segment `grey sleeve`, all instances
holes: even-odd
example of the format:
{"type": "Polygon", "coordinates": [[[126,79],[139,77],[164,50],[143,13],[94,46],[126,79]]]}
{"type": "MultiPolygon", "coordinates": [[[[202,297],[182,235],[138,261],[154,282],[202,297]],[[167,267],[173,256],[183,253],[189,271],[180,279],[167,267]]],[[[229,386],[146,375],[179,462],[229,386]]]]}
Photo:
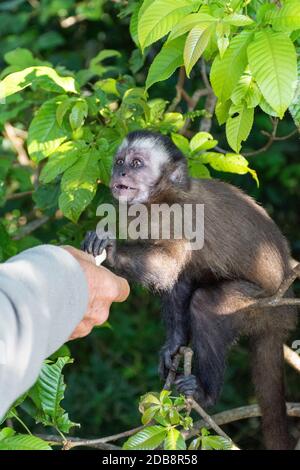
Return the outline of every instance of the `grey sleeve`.
{"type": "Polygon", "coordinates": [[[83,316],[88,302],[88,288],[85,275],[76,259],[62,248],[49,245],[45,245],[27,250],[0,265],[0,419],[12,403],[34,383],[38,375],[43,360],[61,346],[68,338],[83,316]]]}

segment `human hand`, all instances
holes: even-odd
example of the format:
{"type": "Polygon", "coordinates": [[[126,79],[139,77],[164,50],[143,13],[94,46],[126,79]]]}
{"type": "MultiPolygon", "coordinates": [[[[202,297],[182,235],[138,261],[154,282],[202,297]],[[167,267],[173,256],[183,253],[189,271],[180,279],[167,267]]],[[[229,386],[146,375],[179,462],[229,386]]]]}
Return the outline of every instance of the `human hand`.
{"type": "Polygon", "coordinates": [[[128,297],[130,290],[128,283],[125,279],[116,275],[102,266],[97,267],[93,256],[71,246],[63,246],[64,249],[74,256],[79,263],[86,276],[88,286],[89,300],[86,312],[83,318],[72,334],[69,339],[74,339],[83,337],[89,334],[94,326],[103,324],[108,319],[110,306],[114,302],[123,302],[128,297]]]}

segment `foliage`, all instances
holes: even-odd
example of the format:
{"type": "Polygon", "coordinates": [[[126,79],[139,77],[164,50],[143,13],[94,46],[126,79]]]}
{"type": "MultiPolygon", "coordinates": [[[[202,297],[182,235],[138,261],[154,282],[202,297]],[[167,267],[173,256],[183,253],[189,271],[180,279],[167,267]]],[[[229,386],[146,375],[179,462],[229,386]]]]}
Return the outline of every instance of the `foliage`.
{"type": "MultiPolygon", "coordinates": [[[[182,396],[176,397],[172,397],[170,391],[164,390],[160,394],[153,392],[141,397],[139,408],[142,415],[142,422],[145,427],[129,438],[123,445],[123,449],[128,450],[152,450],[158,448],[162,448],[165,450],[187,450],[187,444],[179,429],[186,430],[192,429],[193,421],[185,405],[185,398],[182,396]]],[[[219,436],[211,436],[209,432],[204,428],[199,431],[199,435],[189,443],[188,449],[193,450],[201,449],[206,450],[212,449],[219,450],[231,449],[231,443],[226,439],[219,436]]]]}
{"type": "MultiPolygon", "coordinates": [[[[86,231],[95,226],[96,205],[109,199],[108,186],[113,153],[128,131],[140,128],[147,128],[168,134],[187,157],[191,176],[198,178],[222,178],[243,187],[265,205],[290,239],[296,258],[300,253],[298,208],[300,165],[298,159],[299,149],[296,135],[287,141],[277,140],[260,155],[248,161],[248,154],[264,146],[277,125],[279,136],[290,135],[300,123],[299,77],[300,13],[298,0],[271,2],[264,0],[179,0],[136,0],[112,2],[101,0],[45,0],[34,2],[15,0],[0,2],[0,131],[0,262],[25,249],[43,243],[79,245],[86,231]],[[215,110],[207,107],[212,88],[217,98],[215,110]],[[210,120],[209,129],[200,127],[205,120],[210,120]],[[184,68],[189,79],[179,80],[184,68]],[[196,100],[198,90],[206,92],[196,100]]],[[[85,340],[70,346],[77,365],[66,369],[69,381],[64,407],[82,423],[82,431],[76,428],[76,434],[95,435],[127,429],[137,423],[136,398],[147,390],[159,390],[156,368],[157,352],[163,340],[156,300],[142,290],[135,287],[127,304],[113,306],[111,329],[101,328],[85,340]]],[[[35,432],[46,426],[66,435],[73,425],[61,404],[65,391],[62,372],[65,365],[70,363],[70,353],[64,350],[43,366],[39,380],[32,389],[13,406],[6,418],[13,421],[16,433],[3,422],[0,433],[0,448],[49,448],[48,444],[30,435],[28,427],[35,432]]],[[[189,420],[184,409],[170,395],[151,393],[158,402],[140,404],[145,435],[130,438],[124,446],[162,445],[171,448],[183,446],[181,431],[189,420]]],[[[242,345],[234,352],[227,374],[227,380],[220,408],[238,406],[253,398],[249,388],[245,350],[242,345]]],[[[260,447],[256,422],[234,426],[233,431],[247,447],[260,447]]],[[[190,444],[189,448],[216,448],[224,446],[224,441],[201,430],[190,444]]],[[[299,392],[293,377],[288,377],[294,400],[299,392]]]]}
{"type": "MultiPolygon", "coordinates": [[[[42,368],[38,379],[34,386],[15,403],[1,421],[4,422],[8,419],[15,419],[20,422],[27,432],[28,429],[19,416],[19,412],[20,408],[25,411],[36,423],[41,423],[45,426],[49,426],[55,428],[63,437],[63,433],[68,433],[73,426],[79,426],[75,423],[71,422],[67,414],[61,405],[66,387],[64,381],[62,371],[65,365],[73,362],[70,358],[61,356],[55,361],[45,361],[42,368]]],[[[31,435],[16,433],[13,429],[3,427],[0,432],[0,449],[21,450],[51,450],[50,445],[41,439],[31,435]]]]}

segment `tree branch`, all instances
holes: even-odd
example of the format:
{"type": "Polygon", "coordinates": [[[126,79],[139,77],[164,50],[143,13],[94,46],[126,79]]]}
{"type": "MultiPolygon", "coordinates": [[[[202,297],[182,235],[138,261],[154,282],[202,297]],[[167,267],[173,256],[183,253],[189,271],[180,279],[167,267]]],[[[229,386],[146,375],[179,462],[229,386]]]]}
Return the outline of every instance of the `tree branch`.
{"type": "MultiPolygon", "coordinates": [[[[183,89],[186,76],[184,67],[182,65],[179,70],[178,78],[176,86],[176,95],[174,99],[172,101],[168,108],[168,112],[172,112],[174,111],[181,100],[183,95],[183,89]]],[[[186,94],[189,99],[189,95],[186,94]]]]}
{"type": "Polygon", "coordinates": [[[205,59],[201,59],[201,64],[200,66],[202,79],[208,92],[209,92],[206,99],[205,105],[205,109],[206,113],[205,117],[201,119],[199,130],[203,132],[210,132],[212,124],[212,119],[214,112],[216,104],[217,99],[210,85],[209,80],[207,75],[205,59]]]}
{"type": "Polygon", "coordinates": [[[50,218],[49,216],[44,216],[42,217],[34,220],[23,226],[20,230],[18,234],[13,237],[14,240],[19,240],[23,238],[39,228],[40,227],[48,222],[50,218]]]}
{"type": "Polygon", "coordinates": [[[6,137],[11,143],[17,154],[19,163],[23,166],[29,166],[31,163],[29,159],[26,151],[24,147],[24,141],[27,135],[27,133],[14,127],[8,122],[7,121],[4,125],[4,132],[6,137]]]}
{"type": "Polygon", "coordinates": [[[260,154],[264,152],[270,148],[274,141],[287,139],[293,135],[297,132],[297,129],[291,133],[286,136],[281,137],[277,137],[276,135],[279,121],[278,122],[278,118],[274,118],[276,119],[270,119],[272,120],[273,128],[271,133],[269,133],[265,131],[261,131],[262,134],[267,136],[268,140],[265,145],[264,145],[259,149],[249,152],[242,153],[245,157],[254,156],[260,154]]]}
{"type": "MultiPolygon", "coordinates": [[[[219,425],[223,425],[231,423],[239,420],[262,416],[261,415],[261,411],[258,405],[254,404],[255,405],[250,405],[236,408],[228,410],[212,415],[212,419],[219,425]]],[[[186,440],[191,438],[197,435],[202,427],[206,426],[206,420],[201,420],[194,423],[192,430],[182,432],[183,436],[186,440]]],[[[300,403],[287,403],[287,412],[288,416],[295,417],[300,417],[300,403]]]]}
{"type": "Polygon", "coordinates": [[[274,307],[285,306],[289,305],[292,306],[296,306],[300,305],[300,299],[291,298],[287,298],[283,297],[295,280],[300,277],[300,263],[298,263],[292,270],[290,275],[284,280],[279,288],[275,294],[271,296],[264,298],[260,298],[256,301],[246,307],[233,312],[231,313],[233,314],[260,309],[274,307]]]}
{"type": "Polygon", "coordinates": [[[59,445],[63,446],[64,450],[69,450],[74,447],[82,446],[95,448],[103,450],[121,450],[120,446],[117,446],[103,442],[101,439],[89,439],[73,438],[69,438],[65,440],[60,436],[52,435],[36,434],[36,436],[46,441],[50,444],[59,445]]]}
{"type": "MultiPolygon", "coordinates": [[[[227,435],[201,406],[196,402],[192,396],[186,397],[186,402],[188,406],[199,414],[208,425],[211,428],[219,435],[232,442],[232,439],[227,435]]],[[[180,354],[183,355],[184,363],[184,375],[187,376],[191,375],[192,366],[192,362],[193,352],[191,348],[185,347],[180,348],[180,354]]],[[[234,443],[231,448],[238,449],[238,448],[234,443]]]]}
{"type": "Polygon", "coordinates": [[[33,193],[33,191],[24,191],[24,192],[8,194],[6,198],[7,201],[11,200],[15,200],[20,199],[24,197],[31,196],[33,193]]]}

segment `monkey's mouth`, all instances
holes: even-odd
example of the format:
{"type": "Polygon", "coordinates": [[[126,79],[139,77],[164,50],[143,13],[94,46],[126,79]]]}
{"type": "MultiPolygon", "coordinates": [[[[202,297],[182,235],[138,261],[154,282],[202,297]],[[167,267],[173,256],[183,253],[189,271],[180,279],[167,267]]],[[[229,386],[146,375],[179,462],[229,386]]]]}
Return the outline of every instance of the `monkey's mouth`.
{"type": "Polygon", "coordinates": [[[134,190],[137,189],[123,184],[115,184],[113,187],[114,190],[121,191],[134,190]]]}
{"type": "Polygon", "coordinates": [[[124,198],[128,200],[133,198],[135,193],[137,190],[138,189],[124,184],[117,183],[112,186],[112,191],[113,195],[117,198],[124,198]]]}

